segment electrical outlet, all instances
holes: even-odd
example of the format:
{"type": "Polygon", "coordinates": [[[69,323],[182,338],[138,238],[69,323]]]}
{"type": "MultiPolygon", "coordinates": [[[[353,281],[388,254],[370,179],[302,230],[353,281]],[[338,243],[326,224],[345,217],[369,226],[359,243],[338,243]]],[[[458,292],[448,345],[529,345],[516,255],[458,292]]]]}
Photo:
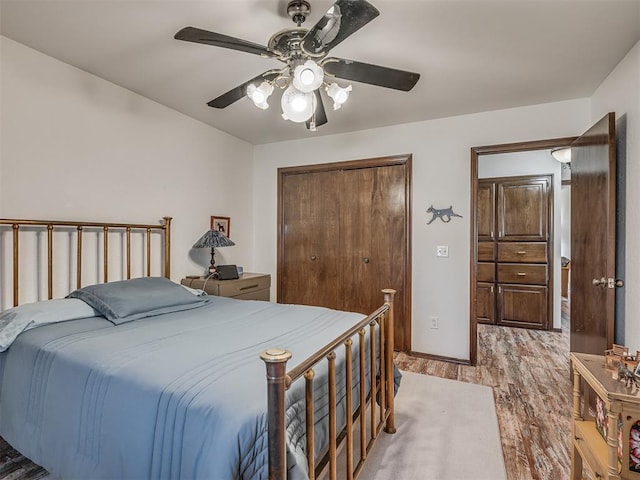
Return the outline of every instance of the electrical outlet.
{"type": "Polygon", "coordinates": [[[438,317],[434,317],[436,316],[432,317],[431,318],[431,324],[430,328],[433,329],[438,329],[438,324],[439,320],[438,317]]]}
{"type": "Polygon", "coordinates": [[[437,246],[437,257],[448,257],[449,255],[449,253],[448,246],[437,246]]]}

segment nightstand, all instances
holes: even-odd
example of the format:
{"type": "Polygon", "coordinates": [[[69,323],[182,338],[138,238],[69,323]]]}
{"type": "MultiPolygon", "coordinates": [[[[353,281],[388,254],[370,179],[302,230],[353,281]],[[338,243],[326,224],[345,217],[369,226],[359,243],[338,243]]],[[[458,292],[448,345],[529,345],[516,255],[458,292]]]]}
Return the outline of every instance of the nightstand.
{"type": "Polygon", "coordinates": [[[206,277],[184,278],[181,280],[181,284],[196,289],[202,289],[206,282],[206,286],[205,290],[207,294],[247,300],[259,300],[270,301],[270,288],[271,278],[269,274],[250,273],[246,272],[241,275],[239,279],[227,280],[219,280],[212,278],[206,280],[206,277]]]}

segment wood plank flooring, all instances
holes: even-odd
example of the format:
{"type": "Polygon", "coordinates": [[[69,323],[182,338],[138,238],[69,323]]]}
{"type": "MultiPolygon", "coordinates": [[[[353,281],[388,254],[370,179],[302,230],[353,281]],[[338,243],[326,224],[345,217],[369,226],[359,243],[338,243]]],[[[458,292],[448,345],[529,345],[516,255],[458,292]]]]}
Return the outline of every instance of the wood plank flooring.
{"type": "MultiPolygon", "coordinates": [[[[508,480],[561,480],[570,478],[571,401],[572,385],[570,380],[568,308],[563,304],[563,327],[561,333],[486,325],[478,325],[478,365],[473,367],[415,357],[400,353],[395,356],[399,369],[489,386],[493,389],[508,480]]],[[[471,449],[473,439],[469,439],[471,449]]]]}

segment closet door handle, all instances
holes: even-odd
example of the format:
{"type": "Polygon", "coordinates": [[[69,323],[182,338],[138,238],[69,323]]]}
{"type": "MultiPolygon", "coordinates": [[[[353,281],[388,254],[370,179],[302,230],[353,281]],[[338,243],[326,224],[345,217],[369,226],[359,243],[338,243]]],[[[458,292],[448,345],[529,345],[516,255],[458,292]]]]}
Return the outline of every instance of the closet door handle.
{"type": "Polygon", "coordinates": [[[363,257],[362,259],[365,264],[368,264],[370,261],[371,260],[367,257],[363,257]]]}

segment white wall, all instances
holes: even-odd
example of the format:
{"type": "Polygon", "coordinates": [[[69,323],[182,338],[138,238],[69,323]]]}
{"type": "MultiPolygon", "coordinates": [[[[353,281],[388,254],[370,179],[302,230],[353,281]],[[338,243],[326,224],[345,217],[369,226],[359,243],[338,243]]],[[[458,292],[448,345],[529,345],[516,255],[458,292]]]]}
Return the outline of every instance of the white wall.
{"type": "Polygon", "coordinates": [[[216,255],[217,263],[238,263],[250,271],[253,246],[251,175],[253,147],[249,144],[113,84],[47,56],[4,37],[0,37],[1,59],[1,114],[2,140],[0,147],[0,216],[4,218],[33,218],[156,223],[165,215],[173,216],[172,261],[172,279],[177,280],[187,274],[203,273],[210,254],[202,250],[190,252],[191,246],[209,227],[210,216],[214,214],[232,217],[231,236],[238,246],[221,249],[216,255]]]}
{"type": "Polygon", "coordinates": [[[593,124],[609,112],[615,111],[617,119],[626,114],[627,127],[626,144],[626,243],[626,263],[625,294],[626,301],[625,310],[626,325],[624,341],[631,351],[640,349],[640,209],[636,207],[640,204],[640,191],[637,187],[640,183],[640,43],[639,41],[595,92],[591,99],[591,123],[593,124]]]}
{"type": "MultiPolygon", "coordinates": [[[[413,153],[413,219],[412,223],[413,259],[412,297],[413,319],[412,350],[459,359],[469,359],[469,272],[470,238],[469,210],[470,206],[470,147],[578,135],[589,126],[589,99],[579,99],[569,101],[447,118],[332,136],[312,138],[306,140],[285,142],[256,146],[254,156],[254,187],[255,265],[258,270],[273,274],[275,283],[276,266],[277,220],[277,167],[340,161],[406,153],[413,153]],[[437,208],[451,205],[464,219],[455,218],[449,223],[436,222],[428,226],[426,209],[432,204],[437,208]],[[449,258],[436,258],[436,245],[449,245],[449,258]],[[440,329],[428,329],[428,319],[432,316],[440,317],[440,329]]],[[[328,115],[341,115],[339,111],[328,115]]]]}
{"type": "Polygon", "coordinates": [[[553,286],[553,316],[552,320],[554,328],[561,328],[561,213],[561,164],[552,157],[549,150],[538,150],[534,151],[508,153],[489,155],[482,155],[478,157],[478,178],[503,177],[525,175],[544,175],[549,174],[553,175],[553,224],[554,238],[553,253],[554,257],[553,286]]]}

